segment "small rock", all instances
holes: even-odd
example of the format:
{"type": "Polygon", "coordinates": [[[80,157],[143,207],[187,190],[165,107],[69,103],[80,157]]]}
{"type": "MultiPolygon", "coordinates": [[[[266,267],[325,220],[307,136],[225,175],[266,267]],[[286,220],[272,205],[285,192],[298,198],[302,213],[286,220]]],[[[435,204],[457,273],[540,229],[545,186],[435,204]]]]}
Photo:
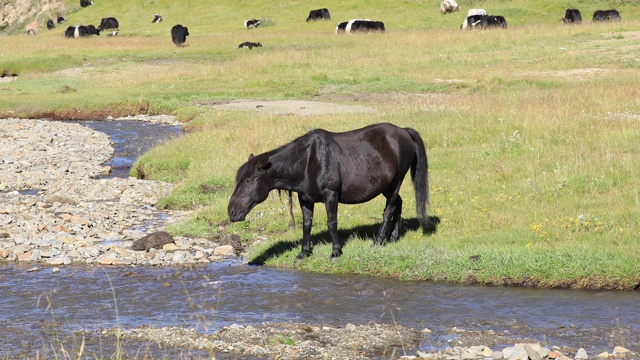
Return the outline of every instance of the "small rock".
{"type": "MultiPolygon", "coordinates": [[[[530,360],[540,360],[542,359],[538,351],[534,349],[534,347],[528,344],[526,344],[525,346],[524,344],[524,349],[527,355],[530,360]]],[[[540,348],[539,344],[536,348],[539,349],[541,349],[540,348]]]]}
{"type": "Polygon", "coordinates": [[[548,356],[550,359],[554,359],[558,358],[563,354],[556,350],[553,350],[549,352],[548,356]]]}
{"type": "Polygon", "coordinates": [[[164,231],[160,231],[148,235],[135,241],[132,246],[132,250],[139,251],[145,250],[148,251],[153,248],[157,249],[161,249],[165,245],[171,243],[175,243],[174,238],[168,233],[164,231]]]}
{"type": "Polygon", "coordinates": [[[222,245],[215,248],[213,254],[215,256],[229,256],[234,255],[234,249],[232,245],[222,245]]]}
{"type": "Polygon", "coordinates": [[[31,255],[32,255],[32,251],[28,251],[19,255],[18,256],[18,261],[30,261],[31,255]]]}
{"type": "Polygon", "coordinates": [[[488,347],[484,347],[483,351],[482,351],[481,355],[486,358],[492,357],[493,353],[493,351],[488,347]]]}
{"type": "Polygon", "coordinates": [[[502,352],[504,358],[505,358],[509,359],[515,352],[516,351],[515,348],[511,347],[506,347],[508,348],[504,348],[502,352]]]}
{"type": "Polygon", "coordinates": [[[169,243],[162,246],[162,250],[169,251],[174,251],[178,249],[177,245],[174,243],[169,243]]]}
{"type": "Polygon", "coordinates": [[[630,350],[620,346],[616,346],[615,348],[614,346],[613,355],[616,356],[623,355],[627,353],[630,353],[630,350]]]}
{"type": "Polygon", "coordinates": [[[37,267],[34,267],[27,269],[27,272],[35,272],[40,270],[40,268],[36,266],[37,267]]]}
{"type": "Polygon", "coordinates": [[[584,348],[580,348],[577,352],[575,356],[575,359],[578,360],[584,360],[588,359],[588,355],[584,348]]]}

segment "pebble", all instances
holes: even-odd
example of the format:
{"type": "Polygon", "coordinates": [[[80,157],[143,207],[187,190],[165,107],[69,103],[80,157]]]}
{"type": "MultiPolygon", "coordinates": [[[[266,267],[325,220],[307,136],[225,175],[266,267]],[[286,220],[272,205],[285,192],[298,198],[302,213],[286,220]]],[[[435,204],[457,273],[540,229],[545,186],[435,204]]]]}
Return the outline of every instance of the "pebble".
{"type": "MultiPolygon", "coordinates": [[[[56,121],[21,119],[0,119],[0,261],[34,262],[58,266],[80,263],[107,265],[181,265],[219,261],[235,255],[225,247],[217,250],[218,244],[208,239],[194,239],[183,237],[175,237],[176,248],[161,249],[151,256],[145,251],[135,251],[130,248],[134,241],[144,236],[163,230],[166,226],[186,218],[190,212],[157,210],[154,206],[160,198],[172,190],[173,184],[132,178],[98,179],[111,170],[104,164],[115,154],[108,135],[75,123],[56,121]]],[[[147,120],[166,123],[175,123],[174,117],[158,116],[141,118],[133,117],[128,120],[147,120]]]]}

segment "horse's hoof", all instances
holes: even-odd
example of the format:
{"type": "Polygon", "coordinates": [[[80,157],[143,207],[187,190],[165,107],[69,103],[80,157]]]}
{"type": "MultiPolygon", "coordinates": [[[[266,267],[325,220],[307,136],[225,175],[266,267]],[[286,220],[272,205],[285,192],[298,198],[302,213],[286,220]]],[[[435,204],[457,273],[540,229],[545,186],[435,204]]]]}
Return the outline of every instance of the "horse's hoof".
{"type": "Polygon", "coordinates": [[[294,262],[294,265],[299,265],[301,261],[307,257],[308,257],[312,254],[309,252],[310,253],[305,253],[301,252],[296,258],[294,262]]]}
{"type": "Polygon", "coordinates": [[[298,257],[296,257],[296,259],[294,261],[294,266],[298,266],[301,263],[302,259],[298,257]]]}
{"type": "Polygon", "coordinates": [[[331,264],[335,264],[338,258],[339,257],[331,256],[330,259],[331,264]]]}

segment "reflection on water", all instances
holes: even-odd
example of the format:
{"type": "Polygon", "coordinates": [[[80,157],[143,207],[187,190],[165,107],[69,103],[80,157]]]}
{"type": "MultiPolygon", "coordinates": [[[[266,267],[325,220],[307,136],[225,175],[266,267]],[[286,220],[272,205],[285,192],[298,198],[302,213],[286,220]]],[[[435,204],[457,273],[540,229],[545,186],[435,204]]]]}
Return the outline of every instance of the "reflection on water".
{"type": "Polygon", "coordinates": [[[265,322],[303,322],[341,326],[346,324],[385,323],[397,323],[420,330],[428,327],[434,333],[424,340],[423,349],[441,349],[446,347],[450,328],[455,327],[470,330],[490,329],[517,337],[530,337],[556,345],[564,345],[596,351],[610,350],[623,339],[626,346],[640,343],[640,305],[637,292],[599,292],[513,288],[496,288],[420,282],[406,282],[357,276],[322,275],[244,265],[239,263],[222,263],[194,269],[172,268],[129,268],[65,267],[55,274],[48,267],[37,272],[27,272],[27,265],[0,265],[0,324],[13,324],[13,332],[0,334],[3,351],[14,351],[24,347],[24,339],[14,338],[10,335],[36,329],[54,316],[68,330],[109,328],[119,326],[128,328],[146,325],[155,327],[172,326],[186,326],[204,332],[235,323],[247,325],[265,322]]]}

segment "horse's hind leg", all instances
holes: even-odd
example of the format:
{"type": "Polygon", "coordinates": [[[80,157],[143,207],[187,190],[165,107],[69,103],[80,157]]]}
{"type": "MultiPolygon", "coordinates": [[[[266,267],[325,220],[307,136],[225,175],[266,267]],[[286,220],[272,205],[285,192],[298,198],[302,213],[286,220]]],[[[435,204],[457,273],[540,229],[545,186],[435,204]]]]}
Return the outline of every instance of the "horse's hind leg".
{"type": "Polygon", "coordinates": [[[385,240],[389,239],[389,232],[391,231],[391,237],[393,237],[395,232],[396,239],[400,230],[396,228],[399,227],[399,221],[395,218],[399,218],[402,206],[402,201],[400,197],[396,192],[392,195],[387,197],[386,204],[383,214],[383,220],[375,239],[374,245],[381,245],[385,240]]]}
{"type": "Polygon", "coordinates": [[[400,235],[402,206],[402,199],[398,194],[396,202],[395,210],[391,219],[391,233],[389,239],[391,241],[397,241],[400,235]]]}

